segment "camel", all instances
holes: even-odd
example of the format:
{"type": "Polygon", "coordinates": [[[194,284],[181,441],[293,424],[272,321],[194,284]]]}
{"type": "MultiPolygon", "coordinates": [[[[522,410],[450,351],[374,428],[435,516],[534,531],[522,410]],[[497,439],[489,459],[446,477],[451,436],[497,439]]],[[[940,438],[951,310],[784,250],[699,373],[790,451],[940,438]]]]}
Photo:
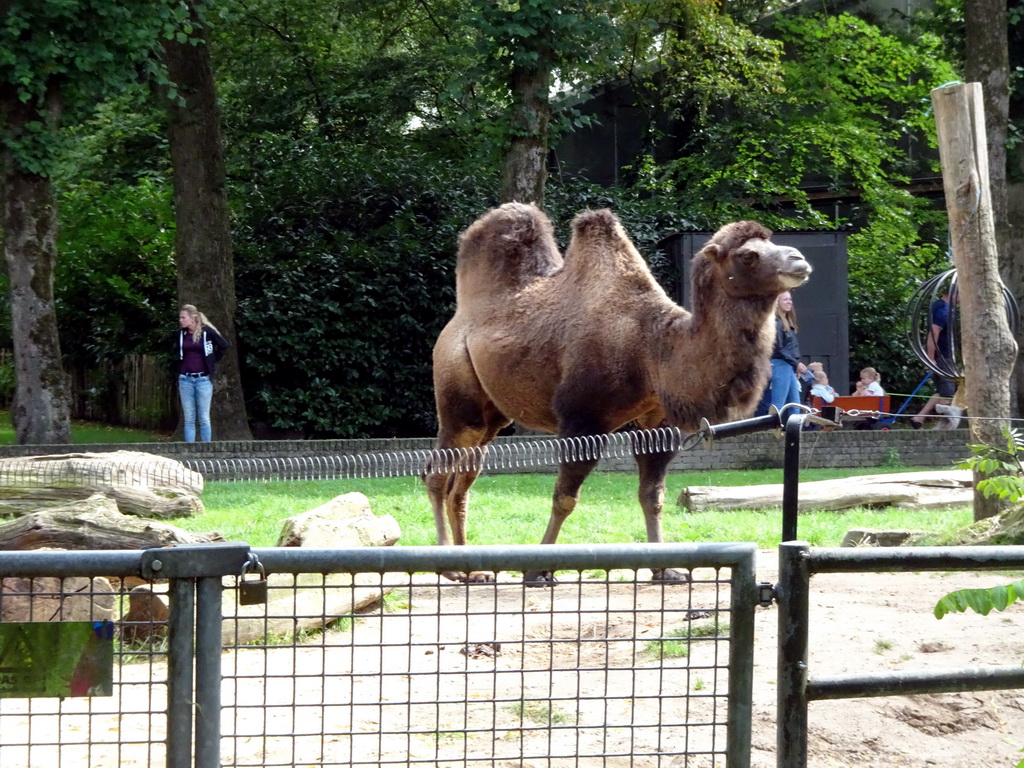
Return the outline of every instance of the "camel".
{"type": "MultiPolygon", "coordinates": [[[[455,314],[439,335],[432,354],[438,425],[437,450],[485,448],[511,422],[566,438],[606,434],[629,426],[644,429],[668,425],[693,433],[705,417],[712,424],[752,414],[770,374],[769,356],[775,339],[774,310],[778,294],[805,283],[812,269],[798,250],[770,243],[771,231],[751,220],[721,227],[692,261],[693,313],[675,304],[659,285],[613,213],[608,210],[588,210],[574,217],[571,242],[562,259],[548,217],[532,204],[508,203],[483,215],[461,234],[457,258],[455,314]]],[[[439,545],[465,545],[469,490],[481,468],[430,469],[423,476],[433,511],[439,545]]],[[[635,455],[639,471],[639,496],[649,542],[663,542],[661,516],[668,468],[675,451],[635,455]]],[[[541,544],[555,543],[563,524],[578,503],[582,484],[598,461],[594,460],[561,462],[557,473],[551,516],[541,544]]],[[[527,585],[555,584],[554,574],[541,571],[523,574],[527,585]]],[[[655,580],[688,580],[688,575],[667,568],[653,572],[655,580]]],[[[491,573],[444,574],[462,581],[485,581],[491,573]]]]}

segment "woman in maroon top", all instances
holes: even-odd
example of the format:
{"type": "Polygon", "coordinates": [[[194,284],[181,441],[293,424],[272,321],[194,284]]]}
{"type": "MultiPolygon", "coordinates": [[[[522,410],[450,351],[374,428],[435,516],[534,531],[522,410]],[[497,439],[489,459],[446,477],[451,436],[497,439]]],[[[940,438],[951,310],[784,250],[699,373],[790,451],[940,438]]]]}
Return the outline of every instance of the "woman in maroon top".
{"type": "Polygon", "coordinates": [[[204,315],[194,305],[185,304],[179,312],[180,329],[177,340],[179,367],[178,385],[184,420],[184,437],[187,442],[195,442],[197,421],[200,440],[208,443],[212,438],[210,412],[213,390],[212,380],[216,365],[230,345],[204,315]]]}

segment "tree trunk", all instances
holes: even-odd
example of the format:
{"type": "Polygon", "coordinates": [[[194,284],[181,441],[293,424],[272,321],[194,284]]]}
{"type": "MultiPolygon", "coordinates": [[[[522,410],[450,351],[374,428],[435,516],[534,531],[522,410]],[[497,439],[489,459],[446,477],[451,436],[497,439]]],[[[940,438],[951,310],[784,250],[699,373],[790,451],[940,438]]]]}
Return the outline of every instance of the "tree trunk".
{"type": "MultiPolygon", "coordinates": [[[[958,283],[966,385],[966,404],[970,415],[971,443],[994,445],[1003,444],[1002,430],[1008,426],[1009,406],[1009,381],[1017,351],[1006,317],[998,271],[998,258],[988,181],[988,159],[984,110],[979,83],[967,83],[938,88],[931,93],[936,117],[950,234],[958,283]]],[[[995,516],[1006,507],[999,497],[986,497],[975,489],[974,520],[995,516]]],[[[986,475],[975,472],[975,486],[986,475]]]]}
{"type": "MultiPolygon", "coordinates": [[[[1000,269],[1008,288],[1019,304],[1024,303],[1024,244],[1021,231],[1024,221],[1024,191],[1020,184],[1010,185],[1007,181],[1007,139],[1010,120],[1010,52],[1004,0],[967,0],[964,5],[965,29],[965,66],[967,82],[981,82],[985,111],[992,207],[1000,269]]],[[[1011,382],[1011,415],[1018,416],[1024,412],[1024,361],[1018,359],[1011,382]]],[[[1024,337],[1017,337],[1018,345],[1024,342],[1024,337]]]]}
{"type": "MultiPolygon", "coordinates": [[[[15,381],[15,390],[11,413],[17,444],[66,444],[70,442],[70,391],[68,375],[63,371],[54,298],[54,273],[57,255],[57,213],[51,180],[22,169],[12,154],[5,150],[3,154],[3,233],[4,257],[8,274],[15,381]]],[[[21,103],[4,93],[0,116],[10,127],[44,120],[35,106],[21,103]]],[[[49,114],[59,115],[59,94],[52,92],[47,107],[49,114]]]]}
{"type": "MultiPolygon", "coordinates": [[[[170,77],[184,103],[169,103],[169,139],[173,171],[176,226],[175,244],[178,274],[178,296],[181,304],[194,304],[204,313],[232,345],[217,368],[214,403],[210,413],[214,439],[252,439],[241,384],[235,321],[236,303],[232,245],[226,192],[222,134],[208,44],[204,41],[197,45],[171,41],[164,47],[170,77]]],[[[193,22],[201,29],[193,7],[193,22]]]]}
{"type": "MultiPolygon", "coordinates": [[[[951,509],[971,503],[973,479],[968,470],[944,470],[908,473],[868,475],[832,480],[800,482],[798,511],[838,511],[863,507],[881,508],[887,506],[921,509],[951,509]]],[[[691,486],[682,489],[677,505],[689,512],[701,512],[715,510],[761,510],[782,506],[784,487],[781,483],[735,487],[691,486]]]]}
{"type": "Polygon", "coordinates": [[[542,55],[539,66],[530,69],[516,68],[510,78],[510,88],[513,101],[512,124],[515,132],[504,154],[502,166],[501,195],[502,202],[533,202],[539,206],[543,204],[544,187],[547,175],[548,129],[550,118],[550,104],[548,94],[550,83],[550,70],[549,57],[542,55]]]}
{"type": "MultiPolygon", "coordinates": [[[[1008,288],[1015,298],[1019,306],[1024,307],[1024,182],[1007,182],[1006,190],[1007,239],[1002,261],[1002,271],[1008,288]]],[[[1011,403],[1014,407],[1011,415],[1018,419],[1024,412],[1024,356],[1018,355],[1014,373],[1013,384],[1014,399],[1011,403]]],[[[1024,347],[1024,323],[1017,335],[1018,348],[1024,347]]],[[[1024,178],[1024,154],[1017,173],[1024,178]]]]}
{"type": "Polygon", "coordinates": [[[984,107],[985,127],[988,149],[990,196],[997,248],[1000,254],[1006,254],[1006,146],[1009,116],[1010,75],[1006,19],[1006,0],[966,0],[964,4],[966,61],[965,72],[967,81],[980,83],[984,107]]]}

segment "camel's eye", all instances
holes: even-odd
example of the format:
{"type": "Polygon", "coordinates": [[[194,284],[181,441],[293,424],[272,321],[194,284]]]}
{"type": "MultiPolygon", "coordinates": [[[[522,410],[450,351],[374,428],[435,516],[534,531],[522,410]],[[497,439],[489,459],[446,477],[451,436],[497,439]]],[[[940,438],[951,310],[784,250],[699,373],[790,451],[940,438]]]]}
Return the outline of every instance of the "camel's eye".
{"type": "Polygon", "coordinates": [[[737,254],[737,258],[742,265],[749,266],[753,264],[758,260],[759,256],[757,251],[750,249],[742,249],[737,254]]]}

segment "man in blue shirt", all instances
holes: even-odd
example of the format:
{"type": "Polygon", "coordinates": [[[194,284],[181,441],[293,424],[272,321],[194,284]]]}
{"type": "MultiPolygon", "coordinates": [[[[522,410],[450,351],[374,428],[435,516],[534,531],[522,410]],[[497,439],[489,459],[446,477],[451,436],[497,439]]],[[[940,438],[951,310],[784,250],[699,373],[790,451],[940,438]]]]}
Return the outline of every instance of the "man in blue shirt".
{"type": "Polygon", "coordinates": [[[959,425],[962,409],[951,404],[956,391],[955,368],[949,329],[950,313],[950,295],[946,293],[932,304],[930,311],[931,322],[926,347],[926,353],[938,369],[949,375],[936,374],[936,386],[937,392],[930,397],[918,414],[911,419],[911,425],[916,429],[920,429],[927,415],[934,412],[946,417],[936,421],[934,429],[954,429],[959,425]]]}

